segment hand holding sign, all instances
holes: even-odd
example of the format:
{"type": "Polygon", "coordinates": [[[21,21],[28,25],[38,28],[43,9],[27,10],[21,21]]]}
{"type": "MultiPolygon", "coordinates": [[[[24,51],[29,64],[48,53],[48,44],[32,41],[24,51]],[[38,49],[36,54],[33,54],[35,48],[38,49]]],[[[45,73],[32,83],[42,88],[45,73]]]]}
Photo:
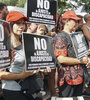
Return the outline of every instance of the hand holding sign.
{"type": "Polygon", "coordinates": [[[88,57],[86,56],[84,57],[80,60],[81,64],[87,64],[88,62],[88,57]]]}
{"type": "Polygon", "coordinates": [[[86,65],[89,69],[90,67],[90,58],[88,58],[88,61],[86,65]]]}
{"type": "Polygon", "coordinates": [[[43,72],[51,72],[51,68],[48,66],[47,65],[46,69],[40,71],[43,72]]]}
{"type": "Polygon", "coordinates": [[[28,72],[25,71],[25,66],[24,69],[22,73],[21,74],[21,75],[23,79],[29,76],[31,76],[39,72],[40,70],[40,68],[39,68],[36,70],[28,72]]]}

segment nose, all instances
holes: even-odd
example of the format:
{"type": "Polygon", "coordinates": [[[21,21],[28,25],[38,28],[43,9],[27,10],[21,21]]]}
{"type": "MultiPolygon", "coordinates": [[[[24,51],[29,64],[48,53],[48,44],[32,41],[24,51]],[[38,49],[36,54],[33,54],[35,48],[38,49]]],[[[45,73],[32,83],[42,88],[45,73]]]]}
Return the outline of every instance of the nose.
{"type": "Polygon", "coordinates": [[[21,29],[22,28],[26,25],[21,23],[21,24],[19,25],[21,29]]]}

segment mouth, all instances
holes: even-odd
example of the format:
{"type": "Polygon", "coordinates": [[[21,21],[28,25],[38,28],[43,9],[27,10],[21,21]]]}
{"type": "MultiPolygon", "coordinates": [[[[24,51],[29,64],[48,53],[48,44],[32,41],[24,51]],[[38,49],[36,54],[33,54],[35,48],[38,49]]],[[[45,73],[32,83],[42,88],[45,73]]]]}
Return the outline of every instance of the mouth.
{"type": "Polygon", "coordinates": [[[19,32],[23,32],[23,30],[18,30],[19,32]]]}

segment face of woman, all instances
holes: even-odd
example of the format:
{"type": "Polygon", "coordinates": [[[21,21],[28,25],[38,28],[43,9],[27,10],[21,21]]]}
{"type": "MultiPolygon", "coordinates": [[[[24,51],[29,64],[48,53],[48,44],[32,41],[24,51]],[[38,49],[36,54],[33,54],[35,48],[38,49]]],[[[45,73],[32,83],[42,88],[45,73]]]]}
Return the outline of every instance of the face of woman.
{"type": "Polygon", "coordinates": [[[76,25],[77,25],[77,21],[71,19],[71,20],[68,21],[68,25],[69,25],[70,32],[75,31],[76,25]]]}
{"type": "Polygon", "coordinates": [[[38,25],[34,23],[30,23],[32,24],[28,24],[27,27],[27,32],[31,33],[35,33],[37,29],[37,27],[38,25]]]}
{"type": "Polygon", "coordinates": [[[21,32],[24,32],[25,28],[25,20],[23,19],[21,19],[19,20],[13,24],[13,33],[19,36],[23,33],[21,32]]]}
{"type": "Polygon", "coordinates": [[[38,24],[37,33],[39,35],[44,35],[44,34],[46,30],[46,29],[45,25],[41,24],[39,26],[38,24]]]}
{"type": "Polygon", "coordinates": [[[86,20],[90,22],[90,17],[86,20]]]}

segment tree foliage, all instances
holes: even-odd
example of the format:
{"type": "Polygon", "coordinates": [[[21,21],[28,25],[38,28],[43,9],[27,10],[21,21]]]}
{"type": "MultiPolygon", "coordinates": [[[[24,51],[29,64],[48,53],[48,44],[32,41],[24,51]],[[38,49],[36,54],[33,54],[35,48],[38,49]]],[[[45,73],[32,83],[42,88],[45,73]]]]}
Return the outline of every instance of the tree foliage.
{"type": "Polygon", "coordinates": [[[90,11],[90,0],[62,0],[58,0],[58,10],[59,8],[58,13],[63,13],[64,10],[69,8],[74,9],[80,7],[78,6],[83,6],[85,11],[87,12],[90,11]],[[76,2],[77,5],[76,6],[73,2],[72,4],[72,1],[75,2],[76,2]],[[68,1],[69,1],[69,2],[68,3],[68,1]]]}
{"type": "Polygon", "coordinates": [[[27,0],[19,0],[19,1],[17,5],[19,7],[24,7],[24,5],[26,1],[27,0]]]}
{"type": "Polygon", "coordinates": [[[0,0],[0,2],[2,2],[6,4],[7,5],[12,6],[16,6],[18,2],[18,0],[0,0]]]}
{"type": "Polygon", "coordinates": [[[73,0],[76,1],[78,4],[78,6],[82,6],[81,5],[85,8],[85,12],[86,11],[90,10],[90,0],[73,0]]]}

